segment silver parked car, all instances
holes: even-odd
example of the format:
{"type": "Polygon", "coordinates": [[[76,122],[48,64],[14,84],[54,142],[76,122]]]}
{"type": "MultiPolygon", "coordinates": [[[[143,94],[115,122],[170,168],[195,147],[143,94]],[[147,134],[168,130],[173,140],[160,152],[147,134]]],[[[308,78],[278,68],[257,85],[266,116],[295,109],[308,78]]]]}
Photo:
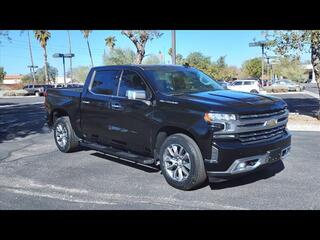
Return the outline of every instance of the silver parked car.
{"type": "Polygon", "coordinates": [[[272,87],[284,87],[288,89],[288,91],[296,91],[298,92],[303,90],[304,88],[303,86],[291,80],[286,79],[283,79],[275,81],[272,85],[272,87]]]}

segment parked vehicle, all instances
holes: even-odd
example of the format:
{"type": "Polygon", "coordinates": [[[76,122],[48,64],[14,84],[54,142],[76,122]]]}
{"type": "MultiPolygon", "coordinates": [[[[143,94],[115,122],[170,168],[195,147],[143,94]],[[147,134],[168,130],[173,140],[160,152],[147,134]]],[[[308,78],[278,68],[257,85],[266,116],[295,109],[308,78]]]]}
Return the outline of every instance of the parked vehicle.
{"type": "Polygon", "coordinates": [[[301,85],[292,81],[293,80],[284,79],[280,79],[282,80],[278,80],[273,83],[275,84],[272,84],[272,87],[284,87],[288,89],[288,91],[295,91],[299,92],[303,90],[304,88],[305,87],[301,85]]]}
{"type": "Polygon", "coordinates": [[[47,84],[36,85],[30,84],[25,86],[22,88],[28,92],[27,94],[29,95],[44,96],[44,94],[48,88],[52,88],[53,86],[48,84],[46,85],[47,84]]]}
{"type": "Polygon", "coordinates": [[[229,83],[223,80],[217,80],[217,81],[224,89],[228,89],[229,83]]]}
{"type": "Polygon", "coordinates": [[[70,88],[76,88],[83,87],[83,84],[79,83],[71,83],[67,84],[67,87],[70,88]]]}
{"type": "Polygon", "coordinates": [[[226,180],[247,173],[256,171],[286,157],[290,150],[291,136],[286,127],[288,116],[287,104],[279,98],[235,91],[225,90],[214,80],[202,72],[192,67],[171,65],[123,65],[95,67],[90,70],[83,88],[48,89],[48,94],[45,101],[49,126],[53,126],[55,143],[61,152],[72,152],[83,146],[121,158],[144,164],[159,166],[167,182],[175,188],[186,190],[194,189],[202,185],[207,179],[211,182],[226,180]]]}
{"type": "Polygon", "coordinates": [[[227,87],[231,90],[246,92],[248,92],[258,94],[260,90],[260,85],[258,81],[256,80],[236,80],[231,84],[227,87]]]}

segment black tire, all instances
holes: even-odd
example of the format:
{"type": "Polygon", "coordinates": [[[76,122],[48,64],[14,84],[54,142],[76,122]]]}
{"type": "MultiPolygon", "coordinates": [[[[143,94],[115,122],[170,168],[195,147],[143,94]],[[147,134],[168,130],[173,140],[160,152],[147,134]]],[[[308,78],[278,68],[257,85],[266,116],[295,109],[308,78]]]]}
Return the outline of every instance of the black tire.
{"type": "Polygon", "coordinates": [[[256,90],[252,90],[249,92],[256,94],[260,93],[256,90]]]}
{"type": "Polygon", "coordinates": [[[78,149],[79,145],[79,139],[76,135],[71,125],[69,117],[64,116],[57,119],[54,123],[54,137],[56,145],[60,151],[65,153],[72,152],[78,149]],[[61,127],[66,129],[66,140],[67,138],[66,144],[62,145],[58,143],[57,136],[58,135],[57,131],[57,127],[61,127]]]}
{"type": "Polygon", "coordinates": [[[160,166],[162,173],[169,184],[174,187],[178,189],[185,190],[190,190],[195,189],[200,186],[206,181],[207,177],[204,165],[203,157],[199,148],[195,141],[187,135],[178,133],[179,134],[173,134],[166,138],[162,145],[160,149],[159,155],[160,159],[160,166]],[[178,181],[172,178],[168,173],[166,169],[164,159],[163,160],[166,149],[172,144],[177,144],[182,146],[186,151],[189,155],[190,162],[191,166],[189,174],[184,180],[178,181]]]}

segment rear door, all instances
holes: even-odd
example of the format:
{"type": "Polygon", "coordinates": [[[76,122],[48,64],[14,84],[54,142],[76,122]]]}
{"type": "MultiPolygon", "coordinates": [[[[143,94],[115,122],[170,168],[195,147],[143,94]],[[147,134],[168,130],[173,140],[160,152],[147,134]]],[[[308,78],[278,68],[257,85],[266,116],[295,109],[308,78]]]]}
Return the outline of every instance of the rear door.
{"type": "Polygon", "coordinates": [[[91,77],[91,81],[87,89],[84,93],[81,100],[81,123],[82,131],[86,139],[90,141],[95,142],[102,144],[110,144],[109,129],[110,122],[112,117],[110,110],[110,106],[112,95],[116,95],[120,76],[122,70],[114,69],[107,69],[103,70],[96,70],[91,77]]]}

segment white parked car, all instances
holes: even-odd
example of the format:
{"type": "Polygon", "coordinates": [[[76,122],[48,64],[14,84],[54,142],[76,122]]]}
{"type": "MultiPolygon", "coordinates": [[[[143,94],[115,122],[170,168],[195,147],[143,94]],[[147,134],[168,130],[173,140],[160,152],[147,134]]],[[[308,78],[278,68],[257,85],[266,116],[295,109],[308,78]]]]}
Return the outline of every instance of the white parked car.
{"type": "Polygon", "coordinates": [[[260,85],[258,81],[256,80],[236,80],[228,86],[228,89],[238,91],[248,92],[253,93],[259,93],[260,89],[260,85]]]}

